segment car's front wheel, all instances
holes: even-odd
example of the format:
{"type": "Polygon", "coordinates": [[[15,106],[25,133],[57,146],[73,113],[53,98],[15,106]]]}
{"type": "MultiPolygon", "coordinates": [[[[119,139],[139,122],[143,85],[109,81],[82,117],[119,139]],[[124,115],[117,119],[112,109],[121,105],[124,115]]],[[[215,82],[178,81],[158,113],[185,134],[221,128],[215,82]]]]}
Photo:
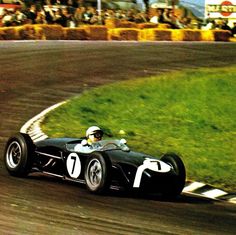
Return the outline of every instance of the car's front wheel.
{"type": "Polygon", "coordinates": [[[170,178],[170,179],[165,186],[164,195],[167,197],[171,197],[173,198],[179,195],[182,191],[185,185],[186,177],[186,172],[185,167],[183,162],[179,156],[173,153],[168,153],[164,155],[163,155],[161,159],[164,162],[170,165],[172,168],[174,172],[174,176],[170,178]]]}
{"type": "Polygon", "coordinates": [[[32,165],[32,158],[34,147],[34,146],[33,142],[29,136],[29,135],[21,133],[17,133],[17,134],[9,139],[6,145],[5,150],[4,159],[6,168],[10,175],[21,177],[28,176],[26,175],[30,172],[32,165]]]}
{"type": "Polygon", "coordinates": [[[109,160],[104,157],[100,154],[99,153],[95,153],[91,156],[90,156],[86,164],[85,171],[85,180],[88,190],[94,193],[96,193],[100,194],[105,192],[109,189],[111,180],[110,177],[110,164],[109,160]]]}

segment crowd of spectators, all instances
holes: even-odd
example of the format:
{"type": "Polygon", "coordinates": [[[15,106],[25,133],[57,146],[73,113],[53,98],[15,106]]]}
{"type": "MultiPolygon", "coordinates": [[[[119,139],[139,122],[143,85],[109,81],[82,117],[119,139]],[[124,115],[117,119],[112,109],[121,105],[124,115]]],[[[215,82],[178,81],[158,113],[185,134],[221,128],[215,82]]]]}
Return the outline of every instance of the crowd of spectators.
{"type": "Polygon", "coordinates": [[[150,22],[158,24],[159,23],[165,23],[169,24],[173,28],[184,28],[189,27],[190,19],[186,18],[180,19],[174,15],[172,9],[156,9],[155,15],[151,17],[144,11],[140,11],[136,9],[125,10],[115,9],[107,9],[103,7],[102,11],[99,13],[96,8],[96,6],[85,6],[83,0],[42,0],[34,1],[28,0],[22,1],[18,1],[22,7],[14,10],[14,11],[5,9],[3,13],[0,17],[0,26],[12,26],[26,24],[26,23],[33,24],[58,24],[64,27],[75,27],[86,24],[104,24],[106,19],[117,19],[124,20],[137,23],[146,23],[150,22]]]}
{"type": "MultiPolygon", "coordinates": [[[[4,9],[0,17],[0,26],[14,26],[26,24],[58,24],[64,27],[77,27],[81,25],[88,24],[92,25],[97,24],[104,24],[106,19],[118,19],[138,23],[147,23],[149,22],[157,24],[162,23],[169,24],[171,28],[175,29],[190,28],[197,27],[193,26],[191,18],[177,16],[172,8],[160,9],[156,9],[151,18],[145,11],[140,11],[136,9],[125,10],[115,9],[117,10],[103,8],[101,12],[97,12],[96,6],[91,6],[85,5],[83,0],[38,0],[34,1],[30,0],[16,0],[20,7],[13,10],[4,9]]],[[[232,35],[236,34],[236,23],[232,29],[228,25],[226,21],[219,21],[222,23],[217,23],[217,21],[210,21],[202,28],[209,29],[222,29],[231,31],[232,35]]]]}
{"type": "Polygon", "coordinates": [[[65,0],[47,0],[45,1],[40,1],[29,4],[25,4],[20,8],[16,8],[14,11],[5,9],[3,13],[0,17],[0,26],[13,26],[25,24],[58,24],[64,27],[75,27],[86,24],[104,24],[106,19],[120,19],[129,21],[139,23],[149,22],[149,18],[145,12],[141,12],[135,9],[125,10],[104,9],[99,13],[95,7],[91,6],[84,6],[81,1],[65,0]]]}
{"type": "Polygon", "coordinates": [[[185,17],[181,17],[175,14],[174,10],[170,8],[165,8],[167,9],[157,9],[154,15],[154,16],[151,17],[150,22],[158,24],[159,23],[165,23],[170,25],[172,27],[170,28],[179,29],[186,28],[190,28],[192,27],[191,22],[191,18],[185,17]]]}
{"type": "Polygon", "coordinates": [[[208,30],[214,29],[218,29],[227,30],[231,32],[231,35],[236,37],[236,22],[234,22],[233,27],[230,27],[227,20],[223,19],[215,19],[217,20],[208,19],[206,25],[202,28],[208,30]]]}

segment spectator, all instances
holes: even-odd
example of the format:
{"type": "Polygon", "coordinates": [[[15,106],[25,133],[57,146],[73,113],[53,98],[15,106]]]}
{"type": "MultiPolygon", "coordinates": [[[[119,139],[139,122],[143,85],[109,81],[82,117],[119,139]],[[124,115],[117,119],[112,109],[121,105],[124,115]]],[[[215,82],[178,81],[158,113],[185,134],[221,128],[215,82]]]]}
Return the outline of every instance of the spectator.
{"type": "Polygon", "coordinates": [[[134,10],[128,10],[126,16],[127,20],[131,22],[134,22],[135,20],[136,11],[135,13],[134,10]]]}
{"type": "Polygon", "coordinates": [[[54,23],[57,24],[62,25],[63,24],[62,13],[62,9],[60,8],[58,8],[55,12],[53,19],[54,23]]]}
{"type": "Polygon", "coordinates": [[[37,14],[35,21],[36,24],[47,24],[46,16],[44,11],[42,10],[40,11],[38,11],[37,14]]]}
{"type": "Polygon", "coordinates": [[[215,21],[213,20],[207,19],[207,22],[206,27],[205,25],[203,29],[210,30],[214,29],[215,27],[215,21]]]}
{"type": "Polygon", "coordinates": [[[221,29],[223,30],[227,30],[231,32],[231,29],[228,25],[228,21],[224,20],[222,23],[221,29]]]}
{"type": "Polygon", "coordinates": [[[219,19],[214,21],[215,23],[215,29],[222,29],[223,21],[223,19],[221,18],[219,19]]]}
{"type": "Polygon", "coordinates": [[[181,20],[177,17],[178,16],[174,14],[173,10],[171,10],[170,13],[171,23],[171,27],[174,29],[179,29],[184,28],[184,26],[181,22],[181,20]]]}
{"type": "Polygon", "coordinates": [[[98,12],[94,12],[91,18],[90,17],[90,22],[88,23],[93,24],[100,24],[101,22],[100,23],[100,18],[98,14],[98,12]]]}
{"type": "Polygon", "coordinates": [[[32,4],[34,5],[31,5],[27,15],[27,17],[33,25],[34,23],[35,25],[35,20],[37,16],[37,14],[36,5],[32,4]]]}
{"type": "Polygon", "coordinates": [[[236,22],[234,22],[234,25],[232,29],[231,30],[232,36],[236,37],[236,22]]]}
{"type": "Polygon", "coordinates": [[[94,12],[94,8],[90,7],[88,7],[82,14],[83,23],[88,24],[92,23],[90,21],[93,16],[94,12]]]}
{"type": "Polygon", "coordinates": [[[107,9],[105,10],[103,15],[104,19],[114,19],[119,17],[119,19],[124,19],[125,17],[125,16],[122,11],[118,11],[120,12],[116,15],[116,14],[113,10],[109,9],[107,9]]]}
{"type": "Polygon", "coordinates": [[[74,6],[74,1],[72,0],[68,0],[67,3],[67,7],[69,14],[74,15],[75,13],[76,8],[74,6]]]}
{"type": "Polygon", "coordinates": [[[147,14],[145,13],[139,12],[141,13],[139,13],[135,15],[135,20],[134,18],[135,22],[136,23],[147,23],[149,20],[147,14]]]}
{"type": "Polygon", "coordinates": [[[45,20],[46,20],[48,24],[53,24],[54,22],[55,17],[55,13],[52,8],[52,5],[48,5],[44,7],[45,16],[45,20]]]}
{"type": "Polygon", "coordinates": [[[58,5],[59,6],[64,5],[62,0],[55,0],[55,2],[54,0],[52,4],[54,5],[58,5]]]}
{"type": "Polygon", "coordinates": [[[74,17],[75,24],[77,27],[82,24],[82,15],[83,9],[85,12],[85,8],[83,7],[77,7],[75,12],[74,17]]]}
{"type": "Polygon", "coordinates": [[[150,22],[153,23],[158,24],[159,23],[163,23],[164,21],[163,14],[163,10],[161,9],[157,9],[157,10],[154,16],[152,18],[151,16],[150,22]]]}
{"type": "Polygon", "coordinates": [[[66,8],[64,9],[59,8],[56,12],[55,14],[55,18],[54,22],[57,24],[62,25],[60,26],[67,27],[69,25],[69,21],[68,23],[70,16],[66,8]]]}
{"type": "Polygon", "coordinates": [[[172,10],[167,8],[165,9],[164,10],[163,15],[163,19],[164,23],[171,24],[172,22],[171,16],[171,12],[172,10]]]}
{"type": "Polygon", "coordinates": [[[78,3],[76,1],[72,0],[67,0],[67,3],[66,4],[68,7],[69,8],[68,11],[73,14],[75,13],[75,9],[78,7],[78,3]],[[73,12],[70,12],[71,11],[73,12]]]}
{"type": "Polygon", "coordinates": [[[12,26],[14,19],[13,12],[10,11],[5,9],[2,19],[2,22],[3,26],[12,26]]]}
{"type": "Polygon", "coordinates": [[[17,25],[21,25],[25,23],[27,18],[27,16],[22,12],[18,9],[16,9],[14,16],[14,20],[16,24],[17,25]]]}
{"type": "Polygon", "coordinates": [[[74,23],[72,15],[69,13],[67,8],[63,8],[61,9],[60,9],[56,12],[60,13],[57,15],[55,23],[59,24],[64,27],[71,27],[69,26],[74,27],[73,21],[74,23]],[[73,26],[72,25],[73,23],[73,26]]]}
{"type": "Polygon", "coordinates": [[[191,28],[192,27],[191,24],[191,19],[187,17],[185,17],[181,19],[181,22],[184,28],[191,28]]]}

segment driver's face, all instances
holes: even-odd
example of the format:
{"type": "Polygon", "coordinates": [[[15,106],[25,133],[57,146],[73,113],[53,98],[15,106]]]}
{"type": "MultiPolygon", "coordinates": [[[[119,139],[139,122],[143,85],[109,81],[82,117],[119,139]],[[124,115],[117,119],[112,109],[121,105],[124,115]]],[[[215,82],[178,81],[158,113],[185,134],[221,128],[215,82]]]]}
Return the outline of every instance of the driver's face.
{"type": "Polygon", "coordinates": [[[96,133],[89,135],[89,138],[92,142],[96,142],[101,140],[102,138],[102,133],[98,132],[94,132],[96,133]]]}

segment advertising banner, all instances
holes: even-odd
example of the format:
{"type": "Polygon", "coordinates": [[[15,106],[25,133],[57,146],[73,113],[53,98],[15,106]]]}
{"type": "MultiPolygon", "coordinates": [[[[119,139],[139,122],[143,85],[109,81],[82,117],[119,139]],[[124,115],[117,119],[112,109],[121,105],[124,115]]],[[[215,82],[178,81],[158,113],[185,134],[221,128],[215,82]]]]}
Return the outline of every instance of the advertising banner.
{"type": "Polygon", "coordinates": [[[236,18],[236,0],[205,0],[205,17],[208,18],[236,18]]]}

